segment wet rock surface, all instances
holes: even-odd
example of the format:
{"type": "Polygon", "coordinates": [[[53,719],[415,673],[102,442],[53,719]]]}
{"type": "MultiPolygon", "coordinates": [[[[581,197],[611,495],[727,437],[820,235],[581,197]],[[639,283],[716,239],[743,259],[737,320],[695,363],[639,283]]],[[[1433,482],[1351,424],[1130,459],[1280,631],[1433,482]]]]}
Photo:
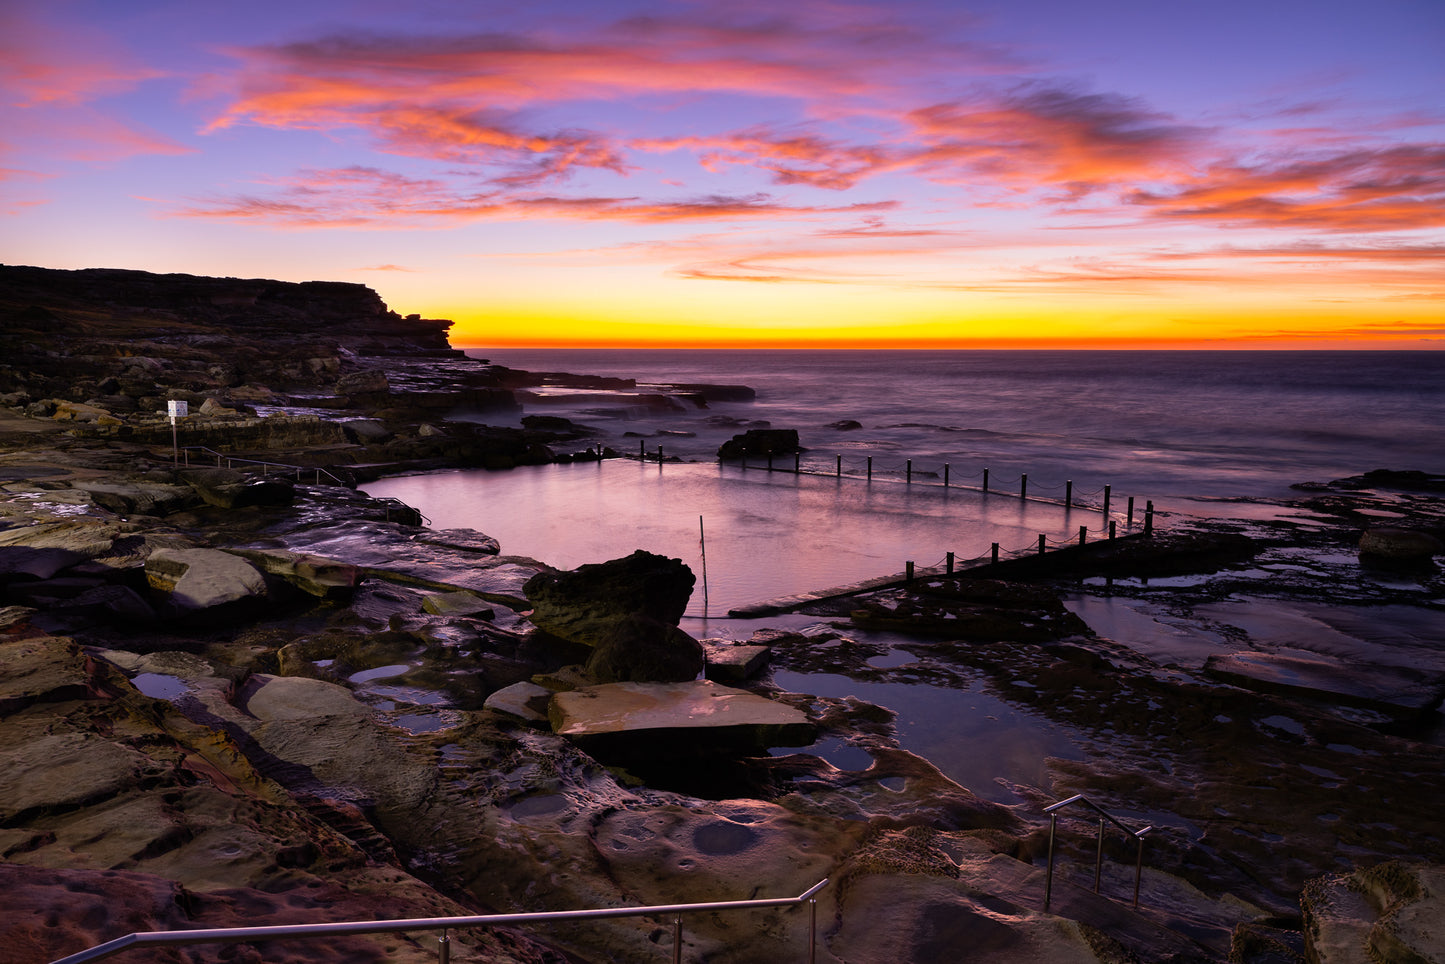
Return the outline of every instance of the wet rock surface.
{"type": "MultiPolygon", "coordinates": [[[[285,299],[329,291],[178,282],[183,291],[118,299],[142,356],[95,348],[70,384],[42,365],[11,365],[0,452],[0,883],[13,898],[0,915],[0,960],[45,961],[136,930],[638,905],[796,895],[827,876],[817,901],[819,961],[937,961],[967,947],[972,959],[1104,962],[1429,960],[1445,840],[1438,805],[1445,779],[1436,685],[1445,677],[1438,556],[1384,566],[1359,548],[1367,530],[1445,531],[1439,477],[1396,471],[1304,486],[1287,503],[1220,503],[1217,519],[1161,518],[1153,539],[1120,539],[820,604],[729,628],[707,647],[748,651],[730,686],[768,700],[817,733],[816,743],[615,765],[560,734],[541,715],[559,691],[598,684],[584,666],[597,649],[537,629],[548,618],[527,586],[559,575],[478,533],[417,526],[343,483],[386,466],[428,467],[480,459],[485,437],[500,465],[543,456],[539,433],[571,430],[462,428],[444,414],[530,380],[454,358],[437,326],[379,314],[337,353],[319,341],[275,371],[242,351],[228,369],[204,347],[306,315],[334,328],[374,302],[350,285],[312,314],[285,299]],[[368,430],[278,457],[309,429],[227,435],[254,460],[309,465],[263,499],[225,497],[236,476],[177,465],[164,422],[148,437],[127,410],[184,390],[218,399],[206,418],[304,393],[381,423],[390,437],[368,430]],[[1107,834],[1099,895],[1092,893],[1096,823],[1089,811],[1064,811],[1048,884],[1049,803],[1080,792],[1147,836],[1135,912],[1134,841],[1107,834]],[[184,560],[248,567],[247,592],[192,613],[174,605],[184,560]],[[1035,777],[999,779],[990,764],[959,768],[959,757],[1008,751],[1037,765],[1035,777]],[[917,724],[914,703],[949,697],[941,722],[917,724]],[[159,334],[175,319],[142,306],[177,313],[194,339],[168,343],[159,334]]],[[[527,936],[503,929],[457,932],[454,959],[503,962],[654,961],[670,952],[670,921],[622,918],[554,926],[527,936]]],[[[683,958],[722,963],[805,957],[808,907],[689,915],[683,958]]],[[[179,951],[179,960],[436,960],[430,935],[417,934],[179,951]]],[[[101,344],[80,313],[13,282],[0,300],[19,353],[45,336],[101,344]]],[[[641,611],[675,629],[692,586],[675,580],[652,611],[632,597],[595,625],[613,627],[641,611]]],[[[602,594],[618,598],[649,580],[634,573],[602,594]]]]}

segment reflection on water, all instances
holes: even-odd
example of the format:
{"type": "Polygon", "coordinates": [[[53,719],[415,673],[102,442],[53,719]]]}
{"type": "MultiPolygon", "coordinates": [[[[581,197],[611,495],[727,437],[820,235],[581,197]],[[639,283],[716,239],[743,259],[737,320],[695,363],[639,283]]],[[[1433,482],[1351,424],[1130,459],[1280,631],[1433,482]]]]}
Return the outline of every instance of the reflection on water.
{"type": "Polygon", "coordinates": [[[497,538],[505,554],[532,557],[563,570],[616,558],[640,548],[683,560],[699,578],[689,612],[703,614],[704,542],[706,551],[707,614],[719,614],[732,607],[903,571],[908,560],[920,567],[940,565],[951,550],[961,560],[985,556],[996,541],[1005,553],[1036,545],[1040,532],[1057,541],[1077,536],[1078,526],[1100,527],[1100,513],[937,485],[831,478],[710,464],[664,464],[615,461],[520,468],[505,472],[473,470],[384,479],[364,486],[372,496],[397,498],[421,510],[437,529],[467,527],[497,538]]]}
{"type": "MultiPolygon", "coordinates": [[[[1008,804],[1019,802],[1012,792],[995,782],[996,778],[1038,787],[1049,787],[1046,758],[1082,759],[1083,754],[1065,729],[978,689],[964,690],[916,684],[859,682],[843,675],[773,671],[772,682],[791,692],[837,698],[851,696],[894,710],[900,747],[930,761],[951,779],[985,799],[1008,804]]],[[[832,739],[807,750],[843,769],[858,768],[857,749],[832,739]]]]}

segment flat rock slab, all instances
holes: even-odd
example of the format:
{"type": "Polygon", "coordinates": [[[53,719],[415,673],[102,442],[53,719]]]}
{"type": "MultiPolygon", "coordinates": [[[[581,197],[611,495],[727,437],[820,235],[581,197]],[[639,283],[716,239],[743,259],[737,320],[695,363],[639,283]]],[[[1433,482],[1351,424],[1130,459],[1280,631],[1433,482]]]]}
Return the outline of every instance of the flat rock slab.
{"type": "Polygon", "coordinates": [[[705,674],[709,679],[727,682],[741,682],[758,674],[767,666],[772,649],[764,645],[717,645],[704,643],[706,662],[705,674]]]}
{"type": "Polygon", "coordinates": [[[547,710],[553,691],[537,684],[524,681],[508,686],[494,692],[485,699],[484,709],[509,715],[531,723],[547,724],[547,710]]]}
{"type": "Polygon", "coordinates": [[[1205,671],[1214,677],[1254,690],[1310,695],[1350,705],[1380,710],[1399,717],[1412,717],[1431,712],[1445,698],[1445,678],[1406,667],[1349,663],[1318,654],[1298,652],[1242,652],[1212,656],[1206,661],[1205,671]]]}
{"type": "Polygon", "coordinates": [[[619,758],[694,755],[700,752],[759,752],[775,746],[807,746],[816,740],[816,728],[803,712],[784,704],[705,680],[676,683],[615,683],[592,686],[554,695],[547,711],[554,730],[594,753],[619,758]]]}
{"type": "Polygon", "coordinates": [[[243,558],[220,550],[210,549],[158,549],[151,554],[146,563],[147,579],[152,588],[168,591],[183,610],[197,610],[210,608],[252,597],[264,596],[266,592],[265,582],[260,572],[243,558]]]}

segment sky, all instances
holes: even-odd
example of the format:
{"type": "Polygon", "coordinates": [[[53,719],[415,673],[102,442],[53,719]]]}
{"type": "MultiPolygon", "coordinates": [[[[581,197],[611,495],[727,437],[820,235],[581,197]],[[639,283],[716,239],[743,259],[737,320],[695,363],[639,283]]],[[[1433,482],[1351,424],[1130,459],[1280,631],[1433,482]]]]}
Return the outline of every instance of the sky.
{"type": "Polygon", "coordinates": [[[1445,348],[1445,0],[938,0],[931,2],[603,0],[260,0],[218,4],[173,0],[0,0],[0,263],[366,283],[400,313],[454,319],[453,346],[1445,348]]]}

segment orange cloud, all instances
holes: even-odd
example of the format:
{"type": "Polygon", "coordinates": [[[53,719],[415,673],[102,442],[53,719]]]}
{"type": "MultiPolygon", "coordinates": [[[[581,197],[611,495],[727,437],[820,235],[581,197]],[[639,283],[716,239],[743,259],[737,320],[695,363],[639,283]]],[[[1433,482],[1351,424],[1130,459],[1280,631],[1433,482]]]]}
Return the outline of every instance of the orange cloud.
{"type": "Polygon", "coordinates": [[[1103,94],[1087,94],[1033,84],[996,99],[981,99],[976,103],[945,103],[910,111],[905,118],[919,143],[913,162],[930,177],[946,182],[989,182],[1025,190],[1041,184],[1063,186],[1071,198],[1119,184],[1172,176],[1186,168],[1203,141],[1204,130],[1172,122],[1127,98],[1103,94]]]}
{"type": "Polygon", "coordinates": [[[1445,144],[1419,144],[1371,150],[1346,151],[1307,160],[1289,160],[1273,165],[1219,164],[1197,177],[1184,180],[1176,190],[1137,190],[1128,199],[1159,217],[1194,219],[1253,226],[1302,228],[1331,231],[1384,231],[1434,228],[1445,225],[1445,144]]]}

